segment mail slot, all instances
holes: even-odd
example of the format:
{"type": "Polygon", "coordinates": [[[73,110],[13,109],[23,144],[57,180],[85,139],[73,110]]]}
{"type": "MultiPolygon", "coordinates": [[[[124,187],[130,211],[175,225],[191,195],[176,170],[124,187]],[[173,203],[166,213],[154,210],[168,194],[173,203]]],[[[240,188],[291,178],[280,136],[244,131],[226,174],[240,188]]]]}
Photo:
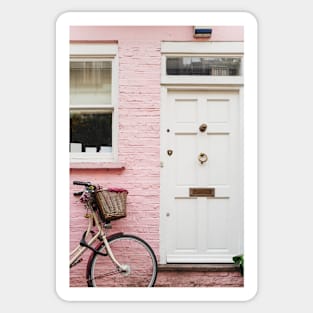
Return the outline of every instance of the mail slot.
{"type": "Polygon", "coordinates": [[[189,188],[189,196],[192,197],[215,197],[215,188],[189,188]]]}

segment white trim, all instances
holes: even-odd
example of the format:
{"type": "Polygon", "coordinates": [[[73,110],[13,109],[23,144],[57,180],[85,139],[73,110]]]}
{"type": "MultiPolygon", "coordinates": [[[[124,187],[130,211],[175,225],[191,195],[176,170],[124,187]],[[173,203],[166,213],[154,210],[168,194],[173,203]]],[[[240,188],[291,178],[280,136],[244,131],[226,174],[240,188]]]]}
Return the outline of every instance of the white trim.
{"type": "Polygon", "coordinates": [[[243,77],[241,76],[192,76],[194,75],[188,76],[171,76],[167,75],[162,71],[161,84],[164,85],[191,85],[191,84],[196,86],[205,85],[243,85],[243,77]]]}
{"type": "Polygon", "coordinates": [[[112,105],[114,109],[112,117],[112,152],[113,160],[117,162],[118,160],[118,115],[119,91],[118,64],[118,47],[116,44],[116,53],[114,58],[112,61],[112,88],[111,86],[112,105]]]}
{"type": "Polygon", "coordinates": [[[166,178],[163,173],[164,161],[162,157],[164,155],[163,153],[166,148],[165,142],[162,139],[163,135],[162,132],[165,128],[166,121],[164,117],[164,113],[166,108],[166,104],[168,91],[168,88],[164,86],[161,87],[160,111],[160,154],[161,158],[160,161],[160,168],[161,166],[160,173],[160,251],[159,249],[160,257],[160,264],[167,264],[167,249],[166,242],[167,224],[166,210],[167,196],[166,194],[168,190],[165,186],[166,186],[166,178]]]}
{"type": "Polygon", "coordinates": [[[110,112],[114,109],[114,105],[112,103],[110,104],[75,104],[70,105],[70,109],[77,110],[97,110],[97,109],[101,110],[105,110],[109,112],[110,112]]]}
{"type": "Polygon", "coordinates": [[[116,44],[100,43],[71,43],[70,46],[70,55],[73,56],[81,55],[92,56],[103,56],[108,57],[112,56],[113,57],[117,55],[118,53],[118,45],[116,44]]]}
{"type": "Polygon", "coordinates": [[[106,162],[118,162],[118,44],[98,43],[70,43],[70,59],[87,61],[90,60],[95,60],[112,61],[112,75],[111,98],[111,104],[94,104],[90,105],[86,104],[73,105],[69,105],[69,109],[87,109],[102,109],[106,111],[112,112],[112,153],[70,153],[70,162],[75,163],[106,162]]]}
{"type": "Polygon", "coordinates": [[[244,46],[243,42],[161,42],[161,54],[195,54],[199,55],[206,54],[243,54],[244,50],[244,46]]]}

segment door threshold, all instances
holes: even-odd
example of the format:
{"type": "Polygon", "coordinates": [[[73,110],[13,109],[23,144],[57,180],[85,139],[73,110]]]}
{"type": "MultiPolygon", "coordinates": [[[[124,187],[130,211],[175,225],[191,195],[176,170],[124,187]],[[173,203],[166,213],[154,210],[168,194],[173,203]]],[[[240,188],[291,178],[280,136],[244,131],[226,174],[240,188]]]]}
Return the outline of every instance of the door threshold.
{"type": "Polygon", "coordinates": [[[159,264],[158,267],[158,271],[186,271],[213,272],[235,272],[240,271],[240,267],[238,264],[226,263],[221,264],[221,263],[216,264],[214,263],[182,263],[172,263],[168,264],[159,264]]]}

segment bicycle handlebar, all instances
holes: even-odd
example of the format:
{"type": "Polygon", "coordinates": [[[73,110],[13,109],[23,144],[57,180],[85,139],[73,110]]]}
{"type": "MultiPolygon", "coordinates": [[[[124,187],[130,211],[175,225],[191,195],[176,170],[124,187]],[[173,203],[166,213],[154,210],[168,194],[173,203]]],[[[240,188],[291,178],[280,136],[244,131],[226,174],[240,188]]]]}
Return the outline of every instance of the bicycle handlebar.
{"type": "Polygon", "coordinates": [[[80,192],[74,192],[73,195],[76,196],[81,196],[83,193],[83,191],[78,191],[80,192]]]}
{"type": "MultiPolygon", "coordinates": [[[[81,185],[87,187],[92,187],[96,188],[95,187],[91,182],[77,181],[73,181],[73,185],[81,185]]],[[[76,196],[80,196],[85,192],[83,191],[78,191],[80,192],[75,192],[73,193],[75,197],[76,196]]]]}

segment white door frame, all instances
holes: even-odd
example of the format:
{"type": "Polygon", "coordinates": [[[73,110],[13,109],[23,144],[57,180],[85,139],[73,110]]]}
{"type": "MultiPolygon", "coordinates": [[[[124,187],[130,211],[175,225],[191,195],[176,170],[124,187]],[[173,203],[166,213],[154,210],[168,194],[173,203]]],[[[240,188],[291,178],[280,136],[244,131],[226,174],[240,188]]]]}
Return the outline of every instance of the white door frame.
{"type": "MultiPolygon", "coordinates": [[[[166,129],[164,114],[166,114],[166,107],[169,91],[193,91],[197,90],[202,91],[237,91],[239,95],[239,104],[240,128],[239,132],[240,150],[240,168],[239,170],[242,175],[240,182],[240,201],[241,213],[240,220],[243,221],[243,153],[243,84],[243,75],[239,76],[170,76],[166,75],[166,57],[169,56],[219,56],[240,57],[243,69],[244,57],[243,59],[244,49],[244,42],[196,42],[161,42],[161,92],[160,123],[160,164],[161,168],[160,181],[160,264],[166,264],[167,243],[166,236],[167,231],[166,226],[167,213],[166,202],[166,178],[164,174],[164,160],[166,145],[165,147],[164,133],[166,129]]],[[[243,252],[243,222],[241,227],[241,241],[242,245],[241,249],[243,252]]]]}
{"type": "Polygon", "coordinates": [[[161,168],[160,187],[160,264],[166,264],[167,252],[167,242],[166,238],[168,231],[166,228],[167,222],[167,209],[166,204],[167,198],[166,194],[167,190],[166,185],[167,184],[164,163],[166,167],[164,158],[166,149],[165,139],[164,137],[166,130],[165,120],[164,116],[166,113],[166,107],[168,99],[168,93],[171,91],[193,91],[197,90],[202,91],[237,91],[239,95],[239,109],[240,123],[239,138],[240,144],[239,148],[240,158],[240,165],[239,172],[241,173],[240,186],[239,188],[240,192],[240,206],[241,210],[239,218],[242,224],[240,226],[241,232],[240,237],[242,245],[240,250],[243,251],[243,86],[238,84],[234,85],[233,84],[223,85],[175,85],[170,85],[163,85],[161,88],[161,115],[160,132],[161,136],[160,149],[160,154],[161,158],[160,163],[161,168]]]}

